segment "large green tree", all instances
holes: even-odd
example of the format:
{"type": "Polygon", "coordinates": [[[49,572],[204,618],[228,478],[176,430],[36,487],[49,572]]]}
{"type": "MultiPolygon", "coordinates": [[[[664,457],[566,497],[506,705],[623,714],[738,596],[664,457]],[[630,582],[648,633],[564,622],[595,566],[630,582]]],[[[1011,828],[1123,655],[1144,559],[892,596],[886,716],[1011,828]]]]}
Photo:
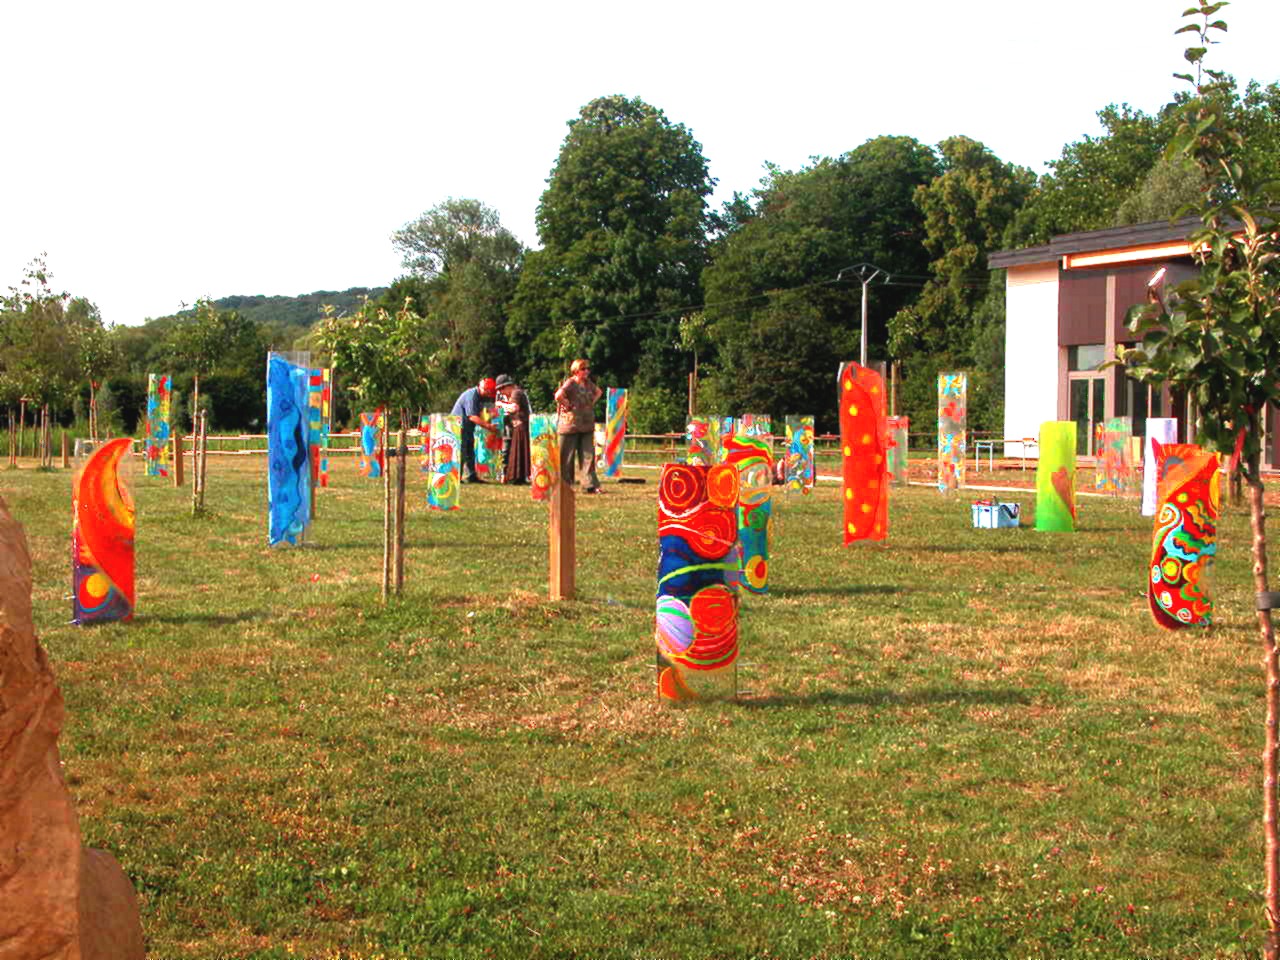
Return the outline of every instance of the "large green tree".
{"type": "Polygon", "coordinates": [[[964,136],[954,136],[938,145],[943,168],[938,176],[915,190],[914,201],[924,218],[924,247],[934,258],[929,265],[929,278],[916,301],[891,319],[891,354],[902,361],[905,375],[900,395],[902,410],[915,418],[926,418],[934,405],[936,376],[943,368],[971,370],[969,408],[971,425],[978,430],[1001,430],[1003,379],[1003,291],[998,287],[992,296],[992,278],[986,267],[986,254],[1001,247],[1003,235],[1034,186],[1035,176],[1030,170],[1002,161],[981,143],[964,136]]]}
{"type": "MultiPolygon", "coordinates": [[[[937,157],[929,147],[909,137],[888,136],[871,139],[841,157],[819,159],[796,172],[774,168],[749,198],[735,196],[721,222],[725,231],[712,248],[713,263],[704,272],[705,300],[717,355],[704,358],[712,369],[709,401],[725,406],[724,412],[755,410],[779,416],[810,411],[829,417],[831,385],[837,359],[857,356],[861,316],[861,284],[836,280],[843,269],[865,261],[909,280],[905,285],[877,283],[870,288],[870,356],[884,358],[885,320],[913,297],[929,263],[924,246],[924,216],[914,202],[915,191],[939,173],[937,157]]],[[[819,422],[819,430],[834,430],[834,419],[819,422]]]]}
{"type": "Polygon", "coordinates": [[[527,256],[514,301],[507,334],[523,359],[523,374],[536,402],[546,403],[563,372],[567,350],[579,349],[591,360],[595,378],[604,383],[666,390],[683,386],[683,368],[676,343],[678,316],[698,300],[700,276],[706,259],[707,199],[714,187],[702,149],[686,126],[670,121],[661,110],[637,98],[607,96],[590,101],[572,121],[538,208],[537,225],[543,248],[527,256]]]}

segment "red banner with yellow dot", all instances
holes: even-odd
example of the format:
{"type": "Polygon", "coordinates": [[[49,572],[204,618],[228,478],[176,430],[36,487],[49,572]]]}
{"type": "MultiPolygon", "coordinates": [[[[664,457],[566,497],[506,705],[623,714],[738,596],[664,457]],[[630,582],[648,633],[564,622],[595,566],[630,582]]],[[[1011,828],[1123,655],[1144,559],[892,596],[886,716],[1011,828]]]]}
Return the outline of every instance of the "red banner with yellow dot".
{"type": "Polygon", "coordinates": [[[845,546],[856,540],[885,540],[888,528],[888,434],[884,383],[878,372],[854,362],[841,364],[838,379],[839,414],[843,468],[842,498],[844,507],[844,540],[845,546]]]}

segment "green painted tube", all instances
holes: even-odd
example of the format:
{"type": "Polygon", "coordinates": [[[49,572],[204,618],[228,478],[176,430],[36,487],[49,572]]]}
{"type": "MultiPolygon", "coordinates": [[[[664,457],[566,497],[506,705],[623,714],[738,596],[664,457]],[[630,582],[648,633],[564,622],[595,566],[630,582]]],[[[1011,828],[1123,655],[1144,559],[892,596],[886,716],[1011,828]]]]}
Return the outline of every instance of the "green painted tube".
{"type": "Polygon", "coordinates": [[[1039,440],[1039,462],[1037,472],[1037,500],[1035,529],[1039,531],[1058,531],[1073,532],[1075,528],[1075,479],[1076,423],[1072,421],[1054,421],[1041,424],[1039,440]]]}

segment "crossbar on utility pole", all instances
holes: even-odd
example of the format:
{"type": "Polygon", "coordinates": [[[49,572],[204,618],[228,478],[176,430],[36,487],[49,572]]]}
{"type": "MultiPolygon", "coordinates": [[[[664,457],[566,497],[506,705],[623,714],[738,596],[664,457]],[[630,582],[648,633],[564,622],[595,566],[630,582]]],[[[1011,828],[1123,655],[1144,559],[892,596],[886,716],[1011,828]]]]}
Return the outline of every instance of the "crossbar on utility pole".
{"type": "Polygon", "coordinates": [[[837,275],[837,281],[841,279],[846,272],[857,272],[862,287],[861,314],[860,363],[864,368],[867,364],[868,344],[868,286],[877,277],[882,274],[888,279],[888,272],[870,263],[862,263],[840,270],[837,275]]]}

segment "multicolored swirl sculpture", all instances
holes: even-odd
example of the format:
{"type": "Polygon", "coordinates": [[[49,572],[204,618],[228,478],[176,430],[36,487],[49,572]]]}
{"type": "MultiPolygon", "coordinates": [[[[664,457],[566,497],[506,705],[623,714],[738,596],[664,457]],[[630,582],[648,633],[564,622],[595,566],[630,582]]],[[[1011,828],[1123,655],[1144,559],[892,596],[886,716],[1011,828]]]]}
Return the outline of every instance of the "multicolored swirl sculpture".
{"type": "Polygon", "coordinates": [[[171,375],[148,374],[148,387],[145,446],[145,472],[147,476],[169,477],[169,444],[171,436],[171,375]]]}
{"type": "Polygon", "coordinates": [[[754,593],[763,594],[768,592],[769,558],[769,544],[772,522],[772,488],[773,460],[770,442],[767,438],[732,435],[724,438],[724,464],[738,471],[738,536],[741,552],[740,577],[730,580],[754,593]]]}
{"type": "Polygon", "coordinates": [[[814,454],[814,418],[810,416],[787,416],[785,420],[786,458],[785,488],[788,492],[799,490],[806,494],[810,493],[815,483],[814,454]]]}
{"type": "Polygon", "coordinates": [[[1074,532],[1076,519],[1075,476],[1077,437],[1075,421],[1052,421],[1041,424],[1039,439],[1039,459],[1036,478],[1037,490],[1035,529],[1039,531],[1074,532]]]}
{"type": "Polygon", "coordinates": [[[846,546],[857,540],[885,540],[888,530],[888,495],[889,479],[887,459],[888,441],[885,393],[882,379],[877,372],[854,362],[846,362],[840,367],[838,381],[839,413],[843,467],[843,538],[846,546]]]}
{"type": "Polygon", "coordinates": [[[718,417],[691,417],[686,428],[687,454],[686,462],[692,465],[710,466],[719,462],[719,449],[720,421],[718,417]]]}
{"type": "Polygon", "coordinates": [[[269,544],[273,546],[282,542],[297,544],[311,520],[310,502],[311,462],[308,431],[309,368],[291,363],[279,354],[269,353],[268,358],[267,385],[267,448],[269,511],[269,544]]]}
{"type": "Polygon", "coordinates": [[[121,463],[131,450],[130,438],[117,438],[106,442],[78,462],[73,481],[73,622],[78,624],[130,620],[135,610],[135,513],[133,501],[121,472],[121,463]]]}
{"type": "Polygon", "coordinates": [[[557,429],[557,417],[553,414],[533,414],[530,423],[531,471],[530,481],[532,499],[541,501],[550,499],[555,485],[559,480],[559,445],[557,429]]]}
{"type": "Polygon", "coordinates": [[[1116,417],[1097,424],[1095,428],[1095,472],[1094,485],[1097,490],[1119,495],[1127,493],[1133,481],[1132,461],[1130,455],[1131,419],[1127,417],[1116,417]]]}
{"type": "Polygon", "coordinates": [[[605,461],[603,475],[609,478],[619,478],[621,473],[624,452],[628,406],[628,397],[626,388],[607,388],[606,401],[606,415],[604,457],[605,461]]]}
{"type": "Polygon", "coordinates": [[[1190,444],[1162,444],[1157,440],[1152,443],[1158,471],[1158,505],[1154,526],[1148,595],[1150,609],[1156,624],[1167,630],[1211,624],[1212,608],[1208,578],[1216,552],[1216,525],[1220,502],[1219,477],[1219,456],[1190,444]]]}
{"type": "Polygon", "coordinates": [[[485,421],[493,424],[496,428],[494,432],[479,428],[474,431],[475,470],[478,476],[487,481],[500,481],[503,475],[502,438],[505,415],[500,409],[485,407],[480,414],[485,421]]]}
{"type": "Polygon", "coordinates": [[[658,529],[659,551],[656,608],[657,686],[660,699],[671,701],[729,698],[737,695],[736,662],[738,654],[738,597],[727,581],[736,571],[737,522],[734,514],[740,501],[738,471],[729,464],[710,466],[666,463],[662,469],[658,494],[658,529]]]}
{"type": "Polygon", "coordinates": [[[734,432],[740,435],[761,438],[768,438],[772,436],[771,414],[743,414],[736,423],[734,432]]]}
{"type": "Polygon", "coordinates": [[[461,475],[459,453],[461,446],[461,417],[450,414],[431,414],[429,430],[430,456],[430,476],[428,482],[428,505],[432,510],[447,511],[459,509],[461,475]]]}
{"type": "Polygon", "coordinates": [[[938,485],[940,492],[955,491],[964,485],[967,424],[967,373],[945,373],[938,376],[938,485]]]}

